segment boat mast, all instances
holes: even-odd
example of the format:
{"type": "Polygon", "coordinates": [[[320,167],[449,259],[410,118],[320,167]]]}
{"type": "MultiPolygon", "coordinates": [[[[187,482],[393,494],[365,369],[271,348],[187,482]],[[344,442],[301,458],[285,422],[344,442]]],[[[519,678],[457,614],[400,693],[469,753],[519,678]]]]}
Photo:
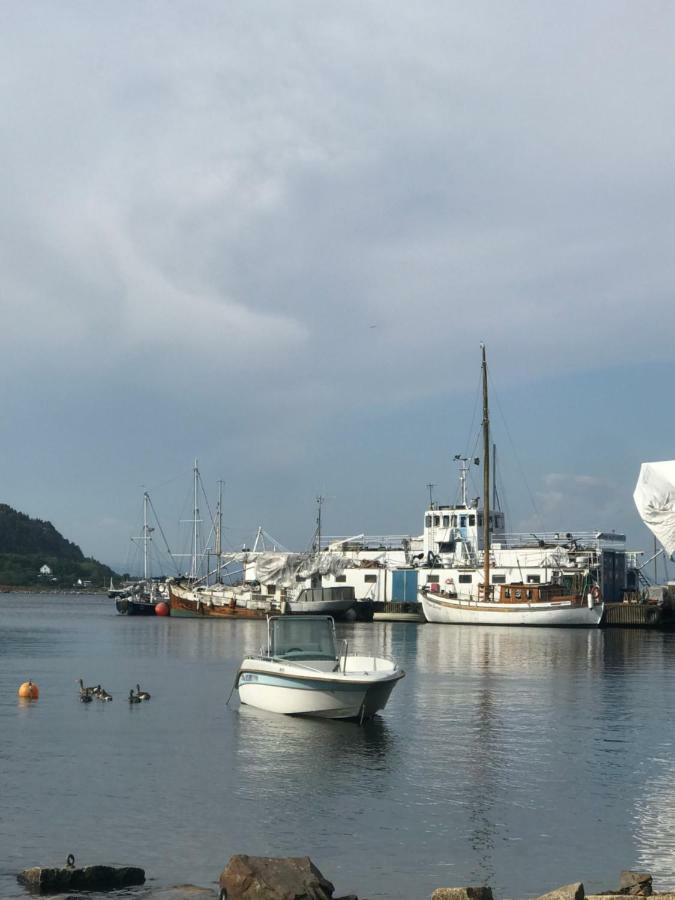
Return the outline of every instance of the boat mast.
{"type": "Polygon", "coordinates": [[[483,435],[483,532],[484,574],[484,599],[488,601],[490,594],[490,447],[489,424],[487,370],[485,344],[481,344],[482,358],[482,375],[483,417],[482,423],[483,435]]]}
{"type": "Polygon", "coordinates": [[[193,473],[193,526],[192,549],[191,571],[190,576],[192,580],[196,580],[198,563],[197,559],[198,551],[199,532],[198,525],[199,518],[198,501],[198,483],[199,479],[198,460],[195,458],[193,473]]]}
{"type": "Polygon", "coordinates": [[[217,560],[217,573],[216,582],[220,584],[222,580],[221,573],[222,539],[222,487],[223,483],[221,479],[218,482],[219,487],[216,534],[216,545],[215,549],[217,560]]]}
{"type": "Polygon", "coordinates": [[[144,519],[143,534],[144,556],[144,581],[148,581],[148,541],[150,540],[149,536],[148,515],[148,493],[144,491],[143,504],[144,519]]]}
{"type": "Polygon", "coordinates": [[[321,551],[321,521],[322,505],[325,499],[320,495],[316,497],[317,505],[317,524],[314,550],[318,553],[321,551]]]}

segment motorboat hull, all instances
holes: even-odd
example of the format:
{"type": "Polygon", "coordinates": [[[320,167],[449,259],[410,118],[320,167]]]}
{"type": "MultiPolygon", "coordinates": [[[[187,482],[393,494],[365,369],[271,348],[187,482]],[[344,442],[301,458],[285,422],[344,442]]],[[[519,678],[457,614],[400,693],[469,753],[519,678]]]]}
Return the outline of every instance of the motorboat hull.
{"type": "Polygon", "coordinates": [[[387,661],[368,659],[368,663],[378,662],[387,666],[387,671],[370,673],[310,672],[307,667],[283,666],[262,660],[250,659],[244,661],[238,677],[239,698],[242,703],[267,711],[289,715],[308,716],[336,719],[369,719],[385,707],[397,681],[404,676],[404,672],[387,661]]]}
{"type": "Polygon", "coordinates": [[[428,622],[450,624],[491,625],[552,627],[597,627],[602,619],[604,604],[598,603],[591,606],[565,601],[553,603],[500,603],[479,601],[467,599],[437,597],[421,592],[420,596],[424,614],[428,622]]]}

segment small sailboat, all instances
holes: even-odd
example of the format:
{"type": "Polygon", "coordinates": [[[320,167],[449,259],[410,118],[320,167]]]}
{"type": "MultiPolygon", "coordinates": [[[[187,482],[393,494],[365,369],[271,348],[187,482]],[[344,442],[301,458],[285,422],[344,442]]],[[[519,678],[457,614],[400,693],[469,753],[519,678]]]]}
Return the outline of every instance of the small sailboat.
{"type": "Polygon", "coordinates": [[[331,616],[273,616],[268,619],[268,644],[266,652],[243,659],[236,681],[241,702],[270,712],[338,719],[368,719],[384,708],[396,684],[405,674],[393,660],[380,657],[349,654],[347,642],[338,651],[334,622],[331,616]]]}

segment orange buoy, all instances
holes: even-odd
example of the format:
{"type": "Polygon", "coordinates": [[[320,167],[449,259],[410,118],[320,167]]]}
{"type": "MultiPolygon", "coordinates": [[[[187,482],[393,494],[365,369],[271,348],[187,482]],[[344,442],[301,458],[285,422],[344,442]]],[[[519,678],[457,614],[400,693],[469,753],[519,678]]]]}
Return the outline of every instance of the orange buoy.
{"type": "Polygon", "coordinates": [[[155,614],[159,616],[166,616],[170,615],[170,607],[165,601],[161,601],[155,605],[155,614]]]}
{"type": "Polygon", "coordinates": [[[35,700],[39,698],[39,687],[30,680],[21,684],[18,691],[19,698],[35,700]]]}

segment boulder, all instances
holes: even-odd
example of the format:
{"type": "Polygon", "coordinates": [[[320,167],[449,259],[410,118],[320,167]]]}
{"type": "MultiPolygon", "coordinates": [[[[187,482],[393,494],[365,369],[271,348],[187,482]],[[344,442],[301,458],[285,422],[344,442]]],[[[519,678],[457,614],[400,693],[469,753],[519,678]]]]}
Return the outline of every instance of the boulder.
{"type": "Polygon", "coordinates": [[[434,890],[431,896],[431,900],[493,900],[491,888],[487,887],[452,887],[438,888],[434,890]]]}
{"type": "Polygon", "coordinates": [[[636,896],[652,896],[653,891],[652,886],[652,876],[648,873],[644,873],[628,870],[623,870],[620,875],[620,884],[618,893],[636,896]]]}
{"type": "Polygon", "coordinates": [[[145,871],[137,867],[120,867],[96,865],[77,868],[70,866],[52,868],[48,867],[35,867],[23,870],[17,877],[18,881],[23,884],[30,890],[37,893],[53,893],[59,891],[100,891],[115,890],[145,883],[145,871]]]}
{"type": "Polygon", "coordinates": [[[219,880],[220,887],[225,890],[227,900],[332,900],[334,888],[308,857],[292,858],[279,858],[257,857],[240,854],[231,857],[219,880]]]}
{"type": "Polygon", "coordinates": [[[537,898],[537,900],[585,900],[585,893],[583,883],[579,882],[562,886],[537,898]]]}

